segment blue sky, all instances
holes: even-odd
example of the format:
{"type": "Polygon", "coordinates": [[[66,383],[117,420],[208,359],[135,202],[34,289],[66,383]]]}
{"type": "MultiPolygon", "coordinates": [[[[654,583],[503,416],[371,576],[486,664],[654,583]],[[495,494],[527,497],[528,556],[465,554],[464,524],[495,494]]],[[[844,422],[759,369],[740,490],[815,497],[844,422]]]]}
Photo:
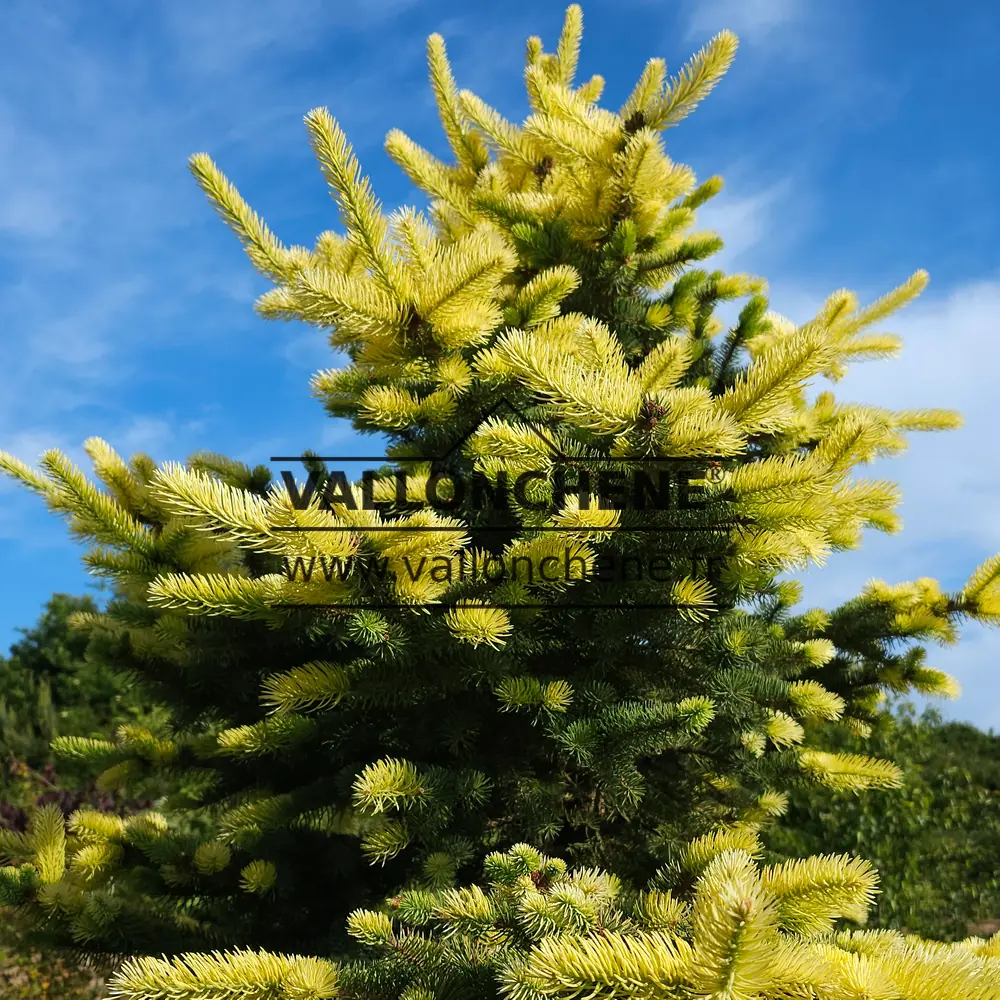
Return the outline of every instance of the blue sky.
{"type": "MultiPolygon", "coordinates": [[[[323,104],[342,122],[387,208],[412,201],[414,193],[380,148],[385,132],[398,126],[432,149],[443,147],[424,73],[424,37],[434,30],[444,34],[459,82],[518,120],[525,114],[521,77],[524,39],[537,32],[553,47],[565,7],[559,2],[485,4],[410,0],[169,0],[136,5],[125,0],[5,0],[0,21],[0,446],[32,463],[44,448],[59,447],[83,463],[82,440],[98,434],[126,454],[141,449],[164,461],[207,447],[256,464],[272,454],[354,446],[351,428],[328,419],[307,391],[311,372],[335,364],[321,332],[257,319],[251,305],[264,286],[187,174],[188,154],[207,150],[285,241],[307,242],[337,219],[308,149],[301,115],[323,104]]],[[[902,359],[859,366],[837,389],[842,396],[895,407],[952,406],[965,412],[966,427],[949,435],[916,437],[908,454],[878,470],[904,486],[904,532],[894,538],[870,535],[861,551],[837,556],[806,578],[808,602],[828,605],[850,597],[872,576],[895,582],[929,574],[956,588],[979,561],[1000,549],[1000,466],[995,379],[1000,367],[1000,198],[995,164],[1000,152],[1000,112],[992,63],[1000,46],[1000,12],[991,0],[942,5],[924,0],[903,5],[842,0],[593,0],[586,4],[581,74],[607,77],[606,104],[619,105],[649,56],[664,56],[673,70],[722,26],[736,30],[743,43],[731,74],[695,115],[669,134],[669,151],[703,177],[723,173],[728,188],[701,216],[727,240],[721,264],[770,278],[773,308],[803,322],[830,291],[846,286],[871,299],[924,266],[932,286],[891,328],[907,341],[902,359]]],[[[79,549],[33,496],[0,482],[0,648],[35,618],[50,592],[86,589],[79,549]]],[[[930,658],[960,678],[965,694],[946,710],[953,716],[1000,728],[999,634],[971,625],[959,645],[930,658]]]]}

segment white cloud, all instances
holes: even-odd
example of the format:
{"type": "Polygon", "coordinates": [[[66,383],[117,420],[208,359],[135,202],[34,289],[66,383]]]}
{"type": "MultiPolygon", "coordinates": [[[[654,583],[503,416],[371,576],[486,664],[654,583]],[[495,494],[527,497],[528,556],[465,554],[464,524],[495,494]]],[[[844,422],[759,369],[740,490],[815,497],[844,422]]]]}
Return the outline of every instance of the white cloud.
{"type": "MultiPolygon", "coordinates": [[[[903,350],[897,359],[857,363],[840,383],[816,382],[813,390],[831,390],[839,400],[872,404],[894,410],[929,408],[957,409],[966,421],[960,430],[933,434],[911,434],[908,452],[894,459],[881,461],[858,474],[894,481],[901,486],[903,531],[895,536],[867,533],[862,549],[833,555],[826,566],[812,569],[804,575],[806,605],[833,607],[855,596],[872,577],[897,582],[931,575],[947,589],[958,589],[977,565],[1000,550],[1000,523],[996,498],[1000,496],[1000,449],[997,445],[996,371],[1000,370],[1000,346],[996,317],[1000,315],[1000,282],[1000,278],[970,282],[949,290],[936,290],[933,283],[923,297],[879,327],[902,336],[903,350]]],[[[769,275],[771,307],[800,324],[812,318],[840,281],[821,284],[822,275],[806,284],[796,275],[801,269],[791,253],[803,231],[810,195],[788,179],[767,185],[737,169],[735,182],[699,212],[699,226],[719,231],[727,247],[710,265],[769,275]]],[[[957,676],[965,691],[963,697],[942,707],[945,714],[1000,729],[1000,700],[993,671],[1000,660],[1000,631],[972,623],[957,647],[930,650],[929,661],[957,676]]],[[[857,289],[861,302],[871,301],[889,288],[857,289]]],[[[740,306],[718,311],[723,321],[732,321],[740,306]]]]}
{"type": "MultiPolygon", "coordinates": [[[[982,281],[964,285],[943,296],[927,295],[884,325],[904,338],[903,354],[895,360],[858,364],[833,390],[839,399],[882,406],[890,409],[957,408],[966,419],[963,429],[937,434],[913,434],[906,455],[876,463],[867,474],[897,482],[902,490],[903,531],[895,537],[869,533],[861,550],[834,555],[826,567],[809,571],[804,577],[806,602],[830,607],[850,598],[872,577],[894,583],[926,575],[939,579],[947,589],[958,589],[978,564],[1000,550],[1000,518],[997,514],[997,498],[1000,494],[1000,449],[997,444],[995,371],[1000,370],[1000,341],[996,334],[996,318],[1000,313],[1000,281],[982,281]]],[[[1000,729],[1000,707],[995,670],[1000,660],[1000,631],[970,623],[959,646],[931,652],[928,660],[956,675],[966,692],[960,700],[943,707],[946,714],[1000,729]]],[[[799,303],[812,302],[807,311],[793,317],[799,322],[815,309],[816,298],[801,292],[799,303]]]]}
{"type": "Polygon", "coordinates": [[[1000,313],[1000,281],[981,281],[956,288],[944,297],[928,297],[926,302],[919,301],[885,324],[903,337],[903,354],[894,361],[858,365],[842,383],[838,394],[895,409],[941,407],[961,410],[966,422],[962,430],[936,435],[915,435],[904,475],[910,493],[904,512],[909,527],[940,542],[1000,548],[1000,519],[996,515],[996,497],[1000,495],[1000,449],[997,445],[996,371],[1000,369],[1000,340],[997,336],[997,317],[1000,313]]]}
{"type": "MultiPolygon", "coordinates": [[[[3,450],[16,456],[30,465],[34,465],[38,457],[47,450],[56,448],[66,453],[75,446],[78,448],[78,442],[72,442],[57,431],[47,428],[33,428],[21,430],[9,436],[3,443],[3,450]]],[[[13,491],[22,489],[12,480],[3,475],[0,479],[0,491],[13,491]]]]}
{"type": "Polygon", "coordinates": [[[138,275],[121,281],[109,281],[89,291],[82,301],[75,300],[66,303],[62,314],[30,327],[17,329],[26,348],[29,369],[56,361],[62,366],[80,367],[79,376],[103,379],[114,373],[101,364],[112,351],[111,337],[118,320],[134,306],[142,293],[147,290],[147,282],[138,275]]]}
{"type": "Polygon", "coordinates": [[[301,372],[305,378],[319,370],[336,366],[336,358],[330,346],[328,337],[324,332],[312,327],[307,327],[286,339],[280,353],[287,362],[301,372]]]}
{"type": "Polygon", "coordinates": [[[705,39],[723,28],[733,30],[741,39],[752,45],[770,41],[778,34],[801,21],[807,12],[804,0],[686,0],[684,6],[685,36],[687,40],[705,39]]]}
{"type": "MultiPolygon", "coordinates": [[[[359,436],[348,420],[339,418],[326,421],[322,428],[318,447],[327,450],[353,445],[356,449],[359,436]]],[[[367,436],[367,442],[366,451],[381,451],[386,445],[386,441],[380,436],[367,436]]]]}
{"type": "Polygon", "coordinates": [[[215,0],[211,3],[176,2],[164,6],[165,22],[176,43],[181,60],[188,70],[206,77],[231,74],[249,68],[263,51],[279,48],[290,53],[303,52],[319,47],[333,30],[340,35],[359,34],[382,26],[414,4],[417,0],[367,0],[363,5],[351,6],[319,0],[257,0],[249,5],[239,0],[215,0]]]}
{"type": "Polygon", "coordinates": [[[782,179],[766,186],[745,183],[740,180],[738,170],[730,170],[722,175],[728,179],[726,188],[697,212],[697,229],[717,231],[724,241],[724,249],[710,261],[712,268],[735,269],[742,267],[750,256],[759,257],[764,250],[770,255],[780,252],[797,234],[786,225],[777,225],[778,218],[790,215],[787,208],[792,187],[790,179],[782,179]],[[775,238],[777,232],[781,241],[775,238]]]}
{"type": "Polygon", "coordinates": [[[128,456],[139,450],[153,456],[163,452],[166,446],[175,438],[177,426],[166,419],[148,416],[139,416],[134,419],[119,433],[115,435],[115,449],[128,456]]]}
{"type": "MultiPolygon", "coordinates": [[[[40,5],[14,0],[3,9],[6,79],[0,97],[0,319],[5,341],[0,369],[0,446],[16,442],[20,428],[47,426],[60,437],[87,437],[96,411],[124,405],[106,392],[108,383],[151,377],[144,353],[151,347],[203,345],[207,336],[221,343],[256,321],[249,307],[260,286],[233,240],[225,257],[214,248],[227,238],[184,168],[188,154],[208,144],[239,181],[239,143],[253,139],[255,174],[291,159],[299,171],[308,148],[300,116],[316,103],[340,104],[356,144],[364,145],[398,96],[398,81],[424,57],[420,46],[410,46],[389,65],[352,66],[366,32],[390,33],[393,19],[411,0],[376,0],[359,12],[319,0],[266,0],[249,6],[228,0],[206,4],[197,0],[150,6],[140,21],[126,21],[123,9],[105,12],[107,31],[82,30],[80,8],[67,0],[40,5]],[[302,53],[323,48],[332,58],[310,74],[291,73],[302,53]],[[238,301],[241,320],[230,318],[238,301]],[[213,313],[227,318],[213,325],[213,313]]],[[[320,177],[304,167],[310,184],[282,184],[280,210],[294,218],[307,199],[321,211],[328,206],[320,177]]]]}

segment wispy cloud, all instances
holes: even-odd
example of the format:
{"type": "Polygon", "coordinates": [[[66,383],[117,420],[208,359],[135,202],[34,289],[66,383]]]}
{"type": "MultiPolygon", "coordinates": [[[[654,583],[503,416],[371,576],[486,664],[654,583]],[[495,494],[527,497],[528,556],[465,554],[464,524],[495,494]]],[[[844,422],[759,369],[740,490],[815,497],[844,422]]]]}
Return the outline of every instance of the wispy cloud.
{"type": "MultiPolygon", "coordinates": [[[[368,60],[374,39],[391,40],[396,21],[413,5],[409,0],[375,0],[358,11],[316,0],[202,3],[194,0],[149,4],[140,16],[112,3],[101,16],[66,0],[43,5],[13,0],[0,13],[0,52],[4,59],[0,106],[0,446],[30,461],[46,447],[59,447],[82,459],[78,443],[97,432],[123,451],[169,449],[178,457],[197,447],[225,448],[256,432],[232,404],[231,380],[253,384],[284,368],[283,345],[290,329],[276,324],[264,332],[249,308],[261,285],[185,170],[188,154],[207,147],[254,194],[280,171],[292,179],[264,209],[277,222],[332,208],[309,156],[301,115],[316,104],[334,104],[360,147],[381,136],[403,80],[422,65],[421,47],[406,46],[390,64],[368,60]],[[251,167],[243,149],[254,142],[251,167]]],[[[26,535],[41,512],[30,498],[23,504],[4,491],[8,534],[26,535]]],[[[312,221],[309,236],[325,227],[312,221]]],[[[304,370],[298,392],[306,395],[304,370]]]]}
{"type": "MultiPolygon", "coordinates": [[[[229,154],[237,131],[275,115],[305,151],[300,115],[322,96],[346,95],[345,109],[357,119],[380,114],[390,103],[394,72],[408,72],[408,65],[357,73],[350,57],[352,40],[386,28],[408,5],[406,0],[379,0],[348,16],[344,7],[308,0],[246,4],[182,2],[152,6],[150,18],[133,22],[115,18],[104,38],[91,37],[79,7],[65,2],[44,7],[16,1],[3,13],[5,74],[0,96],[0,228],[5,234],[0,259],[17,266],[14,279],[0,279],[0,315],[11,351],[22,366],[18,380],[26,405],[42,403],[46,382],[93,377],[103,364],[108,372],[162,333],[178,299],[196,296],[208,285],[215,291],[232,288],[241,300],[252,294],[246,266],[237,254],[209,259],[200,232],[219,227],[184,170],[187,155],[229,129],[229,154]],[[307,50],[330,49],[333,41],[344,69],[305,81],[288,74],[289,62],[307,50]]],[[[299,159],[290,142],[278,145],[279,157],[299,159]]],[[[190,333],[181,326],[172,335],[183,340],[190,333]]],[[[296,185],[289,186],[292,213],[296,185]]],[[[267,145],[256,156],[266,161],[267,145]]]]}
{"type": "Polygon", "coordinates": [[[807,5],[805,0],[685,0],[683,7],[685,18],[685,36],[687,40],[695,40],[711,35],[724,28],[735,31],[746,43],[753,45],[769,42],[800,25],[807,15],[807,5]]]}
{"type": "MultiPolygon", "coordinates": [[[[942,294],[930,293],[886,324],[904,339],[903,353],[895,360],[858,364],[834,390],[839,399],[874,404],[892,409],[949,408],[961,411],[966,422],[961,430],[932,434],[913,434],[906,455],[876,463],[868,474],[898,482],[903,492],[903,531],[895,537],[869,533],[861,550],[833,556],[826,567],[806,574],[806,598],[812,603],[830,606],[854,596],[868,579],[879,578],[895,583],[925,575],[938,578],[947,589],[958,589],[978,564],[1000,550],[1000,521],[996,513],[1000,484],[1000,465],[996,461],[995,373],[1000,367],[1000,347],[996,318],[1000,313],[1000,281],[976,281],[942,294]]],[[[1000,728],[1000,700],[981,696],[996,685],[986,666],[1000,662],[1000,631],[969,624],[962,645],[934,653],[934,663],[958,676],[968,693],[945,710],[952,716],[1000,728]]]]}
{"type": "MultiPolygon", "coordinates": [[[[1000,489],[1000,464],[994,460],[996,431],[995,372],[1000,369],[1000,338],[996,335],[1000,307],[1000,278],[985,278],[948,289],[931,285],[925,295],[883,325],[903,338],[903,350],[897,359],[855,364],[840,383],[817,382],[813,390],[829,389],[842,401],[872,404],[894,410],[940,408],[959,410],[965,421],[960,430],[935,434],[912,434],[905,455],[878,462],[857,474],[897,481],[902,491],[903,532],[892,537],[869,531],[861,549],[833,555],[824,567],[811,569],[803,576],[807,604],[830,607],[856,596],[868,580],[879,577],[893,583],[931,575],[947,588],[958,589],[977,564],[1000,550],[1000,521],[995,512],[1000,489]]],[[[717,230],[726,238],[725,250],[711,262],[728,270],[748,270],[770,276],[771,307],[800,324],[812,319],[829,293],[844,284],[835,261],[807,276],[796,263],[796,247],[809,243],[808,216],[813,212],[816,193],[788,179],[766,184],[739,167],[728,174],[737,180],[699,212],[699,227],[717,230]]],[[[1000,632],[970,623],[960,646],[932,652],[933,663],[957,675],[968,694],[944,707],[946,714],[1000,729],[1000,700],[980,696],[993,685],[988,665],[1000,661],[1000,632]]],[[[856,289],[863,302],[872,300],[890,289],[873,285],[856,289]]],[[[734,320],[739,304],[719,312],[724,321],[734,320]]]]}
{"type": "MultiPolygon", "coordinates": [[[[280,52],[292,56],[324,48],[333,34],[355,37],[390,26],[393,19],[412,6],[416,0],[366,0],[365,4],[355,7],[315,0],[256,0],[251,6],[237,0],[214,0],[211,4],[186,2],[161,4],[162,24],[173,43],[180,67],[204,81],[221,79],[228,84],[235,73],[258,67],[261,54],[280,52]]],[[[275,67],[272,60],[265,59],[265,66],[275,67]]]]}
{"type": "Polygon", "coordinates": [[[799,205],[805,201],[802,192],[794,193],[791,179],[787,178],[763,184],[741,175],[737,169],[722,172],[727,181],[725,190],[699,210],[697,218],[698,228],[718,232],[724,240],[724,248],[712,261],[713,268],[740,269],[748,265],[759,269],[789,250],[800,233],[791,222],[797,213],[788,210],[794,197],[799,205]]]}

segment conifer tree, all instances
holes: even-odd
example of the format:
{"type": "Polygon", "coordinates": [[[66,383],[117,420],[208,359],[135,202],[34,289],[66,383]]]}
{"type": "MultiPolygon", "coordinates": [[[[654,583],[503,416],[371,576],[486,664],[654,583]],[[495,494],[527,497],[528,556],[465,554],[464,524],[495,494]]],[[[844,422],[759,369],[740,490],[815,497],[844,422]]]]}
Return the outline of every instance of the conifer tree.
{"type": "MultiPolygon", "coordinates": [[[[868,306],[841,289],[802,327],[771,311],[762,279],[701,268],[722,240],[695,229],[696,210],[722,188],[669,158],[663,139],[715,87],[736,52],[732,33],[719,33],[674,78],[653,58],[620,110],[600,108],[601,77],[575,82],[582,18],[571,6],[555,54],[530,38],[524,75],[531,115],[519,127],[455,84],[440,36],[427,42],[431,82],[454,160],[446,164],[395,130],[385,147],[429,202],[385,216],[341,128],[324,108],[306,115],[308,136],[340,212],[342,232],[323,231],[312,248],[283,245],[204,153],[190,161],[195,177],[273,287],[257,304],[265,318],[304,320],[328,331],[344,365],[316,375],[312,388],[330,413],[388,441],[385,466],[357,483],[312,455],[304,482],[205,453],[183,465],[121,456],[100,439],[87,442],[97,484],[56,451],[44,454],[38,471],[7,455],[2,467],[42,496],[90,546],[86,563],[118,592],[104,614],[79,617],[98,653],[141,674],[173,708],[169,731],[123,726],[114,740],[59,739],[60,752],[91,761],[109,787],[167,775],[178,789],[157,812],[118,822],[83,811],[68,821],[42,813],[28,833],[3,841],[2,893],[93,951],[139,954],[221,946],[250,950],[128,967],[119,983],[123,997],[335,996],[335,971],[320,957],[344,951],[348,915],[399,892],[439,892],[477,875],[485,858],[522,842],[627,883],[695,899],[695,947],[743,957],[732,923],[741,906],[768,910],[747,962],[757,969],[779,923],[753,860],[754,832],[783,812],[788,787],[804,781],[857,790],[897,783],[894,764],[805,742],[804,721],[825,721],[865,733],[886,690],[951,693],[955,682],[925,663],[923,642],[955,642],[962,619],[1000,621],[1000,557],[987,560],[959,593],[945,594],[933,580],[873,585],[833,612],[798,609],[800,587],[785,574],[860,543],[864,529],[898,530],[896,487],[854,475],[859,466],[904,449],[907,432],[957,427],[956,414],[935,410],[892,412],[805,391],[816,378],[838,379],[851,361],[891,357],[901,344],[878,327],[926,285],[923,271],[868,306]],[[666,465],[671,502],[638,508],[606,502],[625,466],[634,482],[657,484],[666,465]],[[722,850],[718,873],[692,871],[692,840],[722,850]],[[637,579],[602,575],[605,565],[653,565],[661,569],[637,579]],[[725,330],[715,311],[724,302],[742,301],[737,323],[725,330]],[[474,503],[470,484],[505,502],[474,503]],[[549,558],[567,569],[553,581],[542,572],[549,558]]],[[[811,861],[786,877],[831,900],[822,913],[862,916],[869,877],[861,863],[811,861]],[[852,891],[828,888],[844,875],[852,891]]],[[[712,966],[691,983],[706,996],[754,995],[716,985],[712,966]]],[[[684,949],[662,939],[664,969],[684,949]]],[[[805,930],[829,923],[810,908],[805,930]]]]}

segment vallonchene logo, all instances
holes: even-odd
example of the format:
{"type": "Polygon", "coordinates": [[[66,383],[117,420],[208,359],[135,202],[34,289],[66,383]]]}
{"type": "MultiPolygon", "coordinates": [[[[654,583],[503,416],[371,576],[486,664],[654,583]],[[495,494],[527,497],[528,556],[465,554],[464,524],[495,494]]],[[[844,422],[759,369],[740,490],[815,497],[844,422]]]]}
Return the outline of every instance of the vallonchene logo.
{"type": "Polygon", "coordinates": [[[396,519],[373,525],[341,524],[275,527],[283,531],[377,532],[413,536],[423,533],[467,534],[477,547],[449,555],[355,553],[284,558],[283,572],[289,583],[364,583],[374,598],[362,604],[330,603],[329,608],[448,608],[466,604],[477,583],[492,589],[504,584],[532,589],[531,602],[509,603],[488,599],[489,606],[511,609],[558,604],[559,608],[683,608],[675,601],[663,598],[664,586],[680,578],[717,581],[731,530],[741,522],[732,518],[706,522],[700,515],[708,506],[704,483],[719,481],[731,457],[589,457],[567,454],[546,431],[504,398],[480,415],[463,434],[436,455],[271,455],[271,462],[305,463],[311,470],[301,486],[290,468],[279,472],[292,508],[376,512],[396,519]],[[536,437],[545,461],[486,471],[459,469],[462,450],[480,427],[503,412],[536,437]],[[436,599],[428,604],[391,598],[394,579],[416,584],[423,579],[463,592],[454,602],[436,599]],[[504,543],[524,535],[549,538],[529,554],[504,553],[504,543]],[[566,518],[567,512],[609,511],[609,517],[590,525],[578,516],[566,518]],[[407,517],[423,511],[463,520],[463,525],[432,523],[438,518],[407,517]],[[612,535],[634,539],[633,551],[606,543],[612,535]],[[370,465],[358,475],[349,475],[344,466],[370,465]],[[416,474],[401,465],[426,470],[416,474]],[[643,585],[636,600],[635,584],[643,585]]]}

